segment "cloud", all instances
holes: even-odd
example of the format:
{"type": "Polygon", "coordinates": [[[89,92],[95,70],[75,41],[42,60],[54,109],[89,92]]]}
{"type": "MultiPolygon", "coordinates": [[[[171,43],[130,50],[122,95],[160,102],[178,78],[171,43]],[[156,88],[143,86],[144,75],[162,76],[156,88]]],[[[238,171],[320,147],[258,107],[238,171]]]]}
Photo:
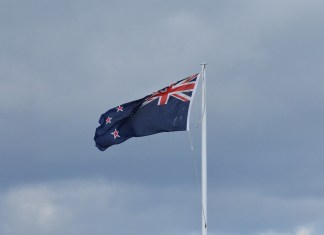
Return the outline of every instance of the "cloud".
{"type": "MultiPolygon", "coordinates": [[[[44,1],[22,2],[5,0],[0,3],[0,25],[3,32],[0,37],[0,147],[1,234],[24,234],[24,230],[36,234],[94,233],[90,229],[119,229],[125,234],[133,231],[145,233],[144,226],[158,233],[157,228],[164,227],[160,234],[199,234],[200,223],[191,209],[180,205],[180,201],[190,204],[195,198],[193,166],[186,133],[171,133],[135,139],[102,153],[96,150],[92,139],[100,114],[118,104],[139,98],[199,70],[202,60],[207,62],[208,96],[208,125],[210,232],[219,235],[250,235],[252,231],[292,235],[316,234],[321,231],[318,220],[323,216],[323,169],[323,87],[323,31],[319,30],[323,24],[323,0],[301,1],[214,1],[192,2],[183,0],[170,2],[160,1],[93,1],[44,1]],[[184,195],[179,193],[174,201],[167,196],[183,186],[187,188],[184,195]],[[96,177],[109,179],[115,183],[91,180],[96,177]],[[177,215],[178,220],[171,219],[170,210],[177,215]],[[152,201],[158,197],[160,205],[152,201]]],[[[193,128],[192,136],[195,144],[195,154],[199,156],[199,130],[193,128]]],[[[198,206],[192,205],[194,211],[199,210],[198,206]]]]}
{"type": "Polygon", "coordinates": [[[242,235],[259,234],[266,233],[291,234],[300,233],[304,231],[311,231],[315,234],[321,234],[323,223],[323,212],[324,202],[322,198],[300,198],[273,196],[271,194],[254,191],[251,189],[243,188],[239,190],[236,188],[231,190],[210,190],[208,198],[209,206],[209,224],[212,231],[237,234],[242,235]]]}
{"type": "MultiPolygon", "coordinates": [[[[4,235],[16,235],[61,234],[66,233],[83,235],[92,232],[98,234],[127,234],[131,231],[137,234],[153,234],[164,235],[200,234],[201,218],[199,193],[195,187],[179,186],[154,187],[143,184],[131,184],[119,182],[111,182],[99,178],[83,180],[79,179],[20,185],[1,190],[0,203],[0,232],[4,235]]],[[[232,191],[221,192],[210,189],[208,198],[209,204],[209,233],[213,235],[317,235],[321,233],[323,200],[292,200],[288,198],[272,198],[259,193],[232,191]],[[297,224],[313,224],[303,226],[297,224]],[[255,233],[250,231],[263,231],[255,233]]]]}
{"type": "Polygon", "coordinates": [[[272,232],[264,232],[257,234],[260,235],[313,235],[318,234],[314,232],[314,228],[311,226],[301,226],[297,228],[292,233],[288,232],[289,233],[272,232]]]}
{"type": "Polygon", "coordinates": [[[140,185],[118,184],[96,179],[97,180],[74,180],[48,183],[44,184],[32,184],[13,187],[1,192],[0,200],[0,231],[2,235],[55,234],[88,234],[92,232],[96,234],[129,234],[130,230],[137,234],[186,234],[195,232],[195,226],[200,226],[198,204],[192,208],[193,198],[192,193],[189,189],[165,188],[150,188],[140,185]],[[195,209],[198,220],[192,224],[194,217],[185,216],[188,213],[192,214],[195,209]]]}

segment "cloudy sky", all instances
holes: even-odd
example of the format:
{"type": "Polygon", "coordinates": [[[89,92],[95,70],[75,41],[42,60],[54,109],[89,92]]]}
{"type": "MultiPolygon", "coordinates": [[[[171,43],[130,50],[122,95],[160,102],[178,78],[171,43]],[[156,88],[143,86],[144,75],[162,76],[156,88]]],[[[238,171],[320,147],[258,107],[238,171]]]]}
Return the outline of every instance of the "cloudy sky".
{"type": "MultiPolygon", "coordinates": [[[[90,234],[199,235],[201,230],[200,195],[196,181],[193,158],[197,160],[199,170],[200,129],[195,127],[196,117],[191,120],[194,151],[191,151],[187,132],[165,133],[143,138],[135,138],[101,152],[95,148],[93,138],[101,114],[112,107],[142,97],[173,82],[200,71],[200,62],[207,62],[208,140],[208,210],[209,235],[324,235],[324,65],[324,1],[310,0],[184,1],[140,0],[136,1],[98,0],[60,0],[56,1],[42,0],[0,0],[0,235],[86,235],[90,234]]],[[[193,118],[199,108],[196,101],[193,118]]]]}

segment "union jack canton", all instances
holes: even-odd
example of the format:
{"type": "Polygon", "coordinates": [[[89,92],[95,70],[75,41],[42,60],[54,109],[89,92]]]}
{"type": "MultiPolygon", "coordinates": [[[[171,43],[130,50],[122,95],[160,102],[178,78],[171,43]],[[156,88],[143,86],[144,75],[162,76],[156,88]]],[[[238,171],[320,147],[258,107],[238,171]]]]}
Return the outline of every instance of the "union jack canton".
{"type": "Polygon", "coordinates": [[[181,131],[189,130],[189,116],[191,104],[199,79],[199,74],[195,74],[170,85],[141,99],[129,102],[115,107],[102,114],[99,120],[100,126],[96,128],[95,136],[94,139],[97,147],[102,151],[113,145],[119,144],[130,138],[150,135],[162,132],[181,131]]]}

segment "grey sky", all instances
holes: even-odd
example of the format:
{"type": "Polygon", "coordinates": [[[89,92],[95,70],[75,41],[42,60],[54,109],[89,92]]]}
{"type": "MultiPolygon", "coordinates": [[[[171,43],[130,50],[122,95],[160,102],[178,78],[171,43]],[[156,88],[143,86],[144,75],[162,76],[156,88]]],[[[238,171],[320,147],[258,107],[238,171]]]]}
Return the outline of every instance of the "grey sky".
{"type": "Polygon", "coordinates": [[[324,173],[323,169],[324,135],[324,70],[323,66],[324,50],[324,2],[319,0],[301,1],[286,0],[264,1],[99,1],[24,1],[0,0],[0,233],[5,235],[72,234],[150,234],[165,235],[200,234],[200,197],[195,180],[193,153],[198,160],[200,147],[199,130],[194,128],[194,117],[191,124],[195,150],[191,153],[187,132],[165,133],[144,138],[135,138],[101,152],[95,148],[93,138],[100,114],[112,107],[142,97],[173,82],[200,71],[200,62],[207,62],[208,96],[208,132],[209,234],[214,235],[319,235],[324,233],[324,173]]]}

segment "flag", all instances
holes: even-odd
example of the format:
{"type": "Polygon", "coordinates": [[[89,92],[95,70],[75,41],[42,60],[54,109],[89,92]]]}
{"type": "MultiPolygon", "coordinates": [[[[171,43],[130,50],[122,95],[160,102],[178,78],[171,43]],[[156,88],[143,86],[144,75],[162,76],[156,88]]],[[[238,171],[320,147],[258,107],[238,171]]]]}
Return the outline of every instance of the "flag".
{"type": "Polygon", "coordinates": [[[162,132],[181,131],[189,130],[189,117],[190,109],[199,78],[199,74],[195,74],[170,85],[141,99],[122,104],[115,107],[102,114],[99,120],[100,126],[96,128],[94,140],[98,149],[102,151],[113,145],[119,144],[133,137],[137,137],[146,136],[162,132]]]}

